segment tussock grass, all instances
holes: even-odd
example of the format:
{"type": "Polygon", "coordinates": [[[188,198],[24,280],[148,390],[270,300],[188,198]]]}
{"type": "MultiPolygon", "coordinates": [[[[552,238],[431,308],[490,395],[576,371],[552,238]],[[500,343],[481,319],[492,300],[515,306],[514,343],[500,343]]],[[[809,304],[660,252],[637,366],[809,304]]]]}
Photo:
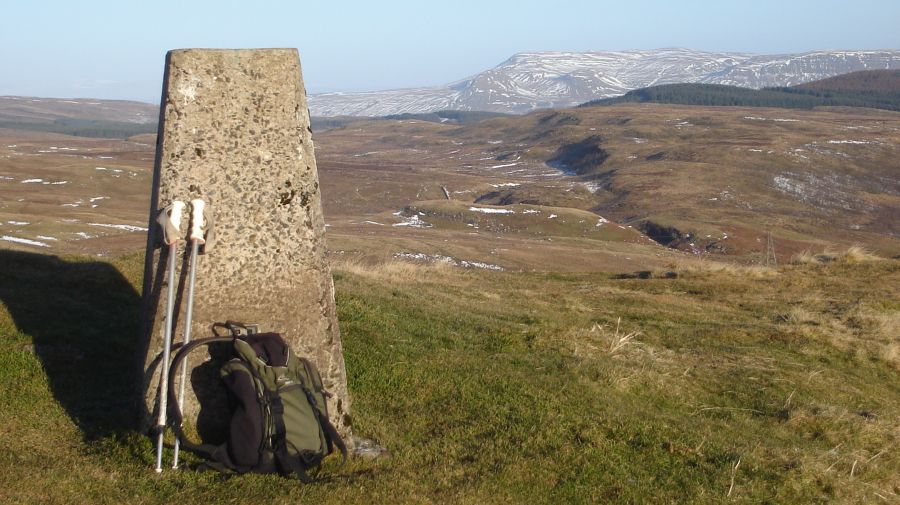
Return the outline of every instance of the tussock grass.
{"type": "Polygon", "coordinates": [[[390,259],[380,262],[363,260],[356,258],[342,258],[332,262],[332,270],[341,275],[354,275],[376,280],[392,283],[407,283],[423,281],[427,279],[435,279],[448,276],[454,267],[447,262],[439,261],[424,263],[417,263],[390,259]]]}
{"type": "Polygon", "coordinates": [[[401,503],[875,503],[900,499],[900,370],[887,359],[896,353],[896,312],[900,307],[900,261],[834,263],[821,268],[786,267],[775,276],[755,277],[723,270],[673,278],[614,278],[606,274],[501,273],[402,263],[371,266],[352,262],[335,265],[336,294],[357,435],[375,439],[390,450],[393,458],[377,461],[327,462],[322,473],[332,479],[308,487],[275,476],[223,476],[191,471],[152,473],[153,445],[125,424],[99,424],[95,414],[107,414],[122,377],[118,369],[93,368],[111,355],[91,353],[127,340],[127,316],[87,335],[86,330],[110,317],[104,308],[119,298],[116,289],[140,285],[140,261],[115,260],[112,271],[92,260],[45,262],[35,255],[11,260],[0,255],[0,293],[4,306],[0,316],[0,416],[0,503],[217,503],[240,502],[401,503]],[[24,312],[26,294],[61,313],[76,309],[82,324],[53,326],[51,314],[37,319],[24,312]],[[93,283],[87,293],[72,290],[86,282],[93,283]]]}
{"type": "Polygon", "coordinates": [[[595,323],[588,329],[577,328],[570,331],[566,339],[572,343],[574,357],[582,358],[595,356],[599,353],[615,354],[627,347],[638,342],[634,339],[642,333],[638,330],[627,332],[621,329],[621,317],[616,319],[614,330],[611,325],[595,323]]]}
{"type": "Polygon", "coordinates": [[[724,274],[741,277],[756,279],[775,277],[779,274],[777,268],[757,265],[743,265],[710,260],[686,260],[676,263],[673,269],[681,275],[692,276],[699,276],[715,274],[724,274]]]}
{"type": "Polygon", "coordinates": [[[800,265],[807,264],[848,263],[859,263],[875,261],[879,261],[884,259],[860,246],[852,246],[842,251],[835,251],[831,249],[827,249],[821,253],[816,254],[808,250],[794,255],[791,259],[791,263],[800,265]]]}

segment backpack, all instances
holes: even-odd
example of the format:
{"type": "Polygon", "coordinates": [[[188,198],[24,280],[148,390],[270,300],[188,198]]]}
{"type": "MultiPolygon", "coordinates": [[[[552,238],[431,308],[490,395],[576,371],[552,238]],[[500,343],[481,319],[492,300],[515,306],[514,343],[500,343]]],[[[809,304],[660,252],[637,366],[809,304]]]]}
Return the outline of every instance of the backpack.
{"type": "Polygon", "coordinates": [[[231,336],[219,336],[195,340],[181,347],[172,360],[169,376],[169,405],[173,408],[172,425],[182,447],[209,460],[207,466],[222,471],[265,473],[278,473],[308,483],[312,481],[307,472],[318,467],[322,460],[338,448],[346,461],[347,448],[328,418],[325,398],[330,395],[324,389],[320,374],[311,362],[294,354],[278,333],[242,333],[230,322],[223,325],[233,332],[231,336]],[[174,378],[181,362],[193,349],[216,343],[231,343],[234,357],[221,366],[220,374],[228,393],[231,415],[227,442],[219,446],[193,443],[186,438],[182,428],[183,417],[175,397],[174,378]]]}

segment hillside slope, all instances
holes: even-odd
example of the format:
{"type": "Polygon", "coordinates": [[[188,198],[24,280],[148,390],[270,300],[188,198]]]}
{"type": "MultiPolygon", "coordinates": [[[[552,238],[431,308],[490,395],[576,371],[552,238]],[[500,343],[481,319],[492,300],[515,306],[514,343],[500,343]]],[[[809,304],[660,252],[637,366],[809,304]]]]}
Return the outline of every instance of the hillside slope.
{"type": "MultiPolygon", "coordinates": [[[[625,272],[660,267],[684,255],[724,255],[741,261],[762,262],[770,230],[775,241],[776,260],[785,261],[798,252],[859,243],[889,256],[900,254],[899,113],[866,109],[802,110],[726,107],[694,107],[652,104],[622,104],[614,106],[538,112],[525,116],[499,117],[472,124],[452,124],[452,118],[363,121],[314,135],[324,207],[329,226],[329,247],[343,255],[382,260],[391,257],[441,259],[488,268],[625,272]]],[[[0,240],[5,246],[50,252],[114,253],[143,246],[154,142],[151,136],[122,141],[0,129],[0,240]]]]}
{"type": "Polygon", "coordinates": [[[900,70],[867,70],[838,75],[833,77],[794,86],[794,88],[822,91],[857,92],[886,93],[900,93],[900,70]]]}
{"type": "Polygon", "coordinates": [[[46,132],[88,137],[123,138],[146,133],[156,133],[159,111],[158,106],[140,102],[116,100],[84,99],[67,99],[7,96],[0,96],[0,128],[46,132]]]}
{"type": "Polygon", "coordinates": [[[768,88],[757,90],[734,86],[712,84],[682,83],[654,86],[631,91],[619,97],[607,98],[584,103],[580,107],[605,106],[621,103],[661,103],[689,105],[775,107],[809,109],[822,106],[868,107],[900,111],[900,71],[888,70],[856,72],[791,87],[768,88]]]}
{"type": "Polygon", "coordinates": [[[404,200],[443,199],[442,185],[453,199],[480,205],[528,204],[588,210],[620,224],[640,229],[661,243],[694,254],[726,254],[759,261],[764,251],[768,231],[773,232],[780,261],[807,248],[820,249],[829,244],[864,244],[891,255],[900,253],[900,113],[863,109],[788,111],[783,109],[700,107],[648,104],[623,104],[614,106],[539,112],[521,117],[493,119],[462,127],[414,121],[376,121],[322,133],[317,138],[323,186],[338,183],[335,209],[403,209],[404,200]],[[402,167],[405,180],[421,180],[411,193],[385,183],[388,167],[402,167]],[[362,167],[372,167],[374,179],[369,179],[362,167]],[[336,183],[355,173],[359,178],[336,183]],[[364,185],[366,192],[353,191],[364,185]]]}
{"type": "Polygon", "coordinates": [[[0,250],[0,424],[0,503],[321,503],[456,503],[887,503],[900,497],[900,454],[896,450],[900,420],[900,364],[896,339],[900,272],[897,260],[753,270],[679,270],[675,278],[619,279],[601,274],[502,273],[390,263],[378,266],[340,262],[333,270],[355,433],[387,446],[392,457],[380,460],[352,459],[342,467],[335,456],[326,461],[319,482],[308,486],[277,476],[221,474],[200,470],[198,460],[185,452],[181,470],[153,473],[154,447],[150,439],[137,432],[130,407],[138,376],[129,367],[137,345],[142,257],[134,254],[107,262],[86,257],[62,258],[0,250]]]}

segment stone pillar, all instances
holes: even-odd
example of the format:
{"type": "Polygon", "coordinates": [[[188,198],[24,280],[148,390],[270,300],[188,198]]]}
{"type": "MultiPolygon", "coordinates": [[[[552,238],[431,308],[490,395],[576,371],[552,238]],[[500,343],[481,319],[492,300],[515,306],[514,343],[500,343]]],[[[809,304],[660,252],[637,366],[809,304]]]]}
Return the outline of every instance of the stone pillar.
{"type": "MultiPolygon", "coordinates": [[[[167,56],[155,166],[144,284],[145,319],[143,373],[144,400],[142,416],[145,429],[154,424],[159,369],[156,360],[162,350],[166,296],[165,262],[168,250],[161,243],[156,218],[159,210],[175,200],[205,199],[215,219],[215,244],[209,253],[198,258],[191,338],[211,336],[211,323],[232,320],[260,324],[260,331],[280,332],[297,354],[311,359],[320,369],[326,388],[333,394],[328,407],[334,425],[350,440],[350,405],[340,336],[336,319],[333,283],[326,257],[323,217],[307,102],[296,49],[225,50],[189,49],[171,51],[167,56]]],[[[173,340],[180,343],[183,335],[186,288],[186,245],[181,244],[177,256],[178,312],[173,340]]],[[[191,384],[201,398],[210,380],[197,372],[209,355],[204,348],[196,350],[189,364],[191,384]]],[[[192,394],[186,395],[185,420],[195,420],[205,406],[192,394]]]]}

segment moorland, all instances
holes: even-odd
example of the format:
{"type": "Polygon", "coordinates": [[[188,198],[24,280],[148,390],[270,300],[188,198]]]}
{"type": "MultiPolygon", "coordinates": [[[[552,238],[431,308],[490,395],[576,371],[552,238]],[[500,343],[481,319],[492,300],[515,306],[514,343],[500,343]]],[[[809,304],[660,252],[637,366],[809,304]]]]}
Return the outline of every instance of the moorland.
{"type": "Polygon", "coordinates": [[[153,474],[151,442],[136,431],[127,401],[129,356],[134,352],[155,136],[146,133],[120,138],[77,136],[38,129],[0,129],[0,334],[5,344],[0,351],[0,497],[5,502],[189,503],[251,500],[420,503],[637,503],[890,503],[900,497],[900,363],[899,112],[859,108],[791,109],[628,103],[459,122],[412,118],[354,120],[314,136],[356,432],[388,447],[391,458],[325,464],[326,481],[309,487],[267,476],[230,477],[196,472],[153,474]]]}

